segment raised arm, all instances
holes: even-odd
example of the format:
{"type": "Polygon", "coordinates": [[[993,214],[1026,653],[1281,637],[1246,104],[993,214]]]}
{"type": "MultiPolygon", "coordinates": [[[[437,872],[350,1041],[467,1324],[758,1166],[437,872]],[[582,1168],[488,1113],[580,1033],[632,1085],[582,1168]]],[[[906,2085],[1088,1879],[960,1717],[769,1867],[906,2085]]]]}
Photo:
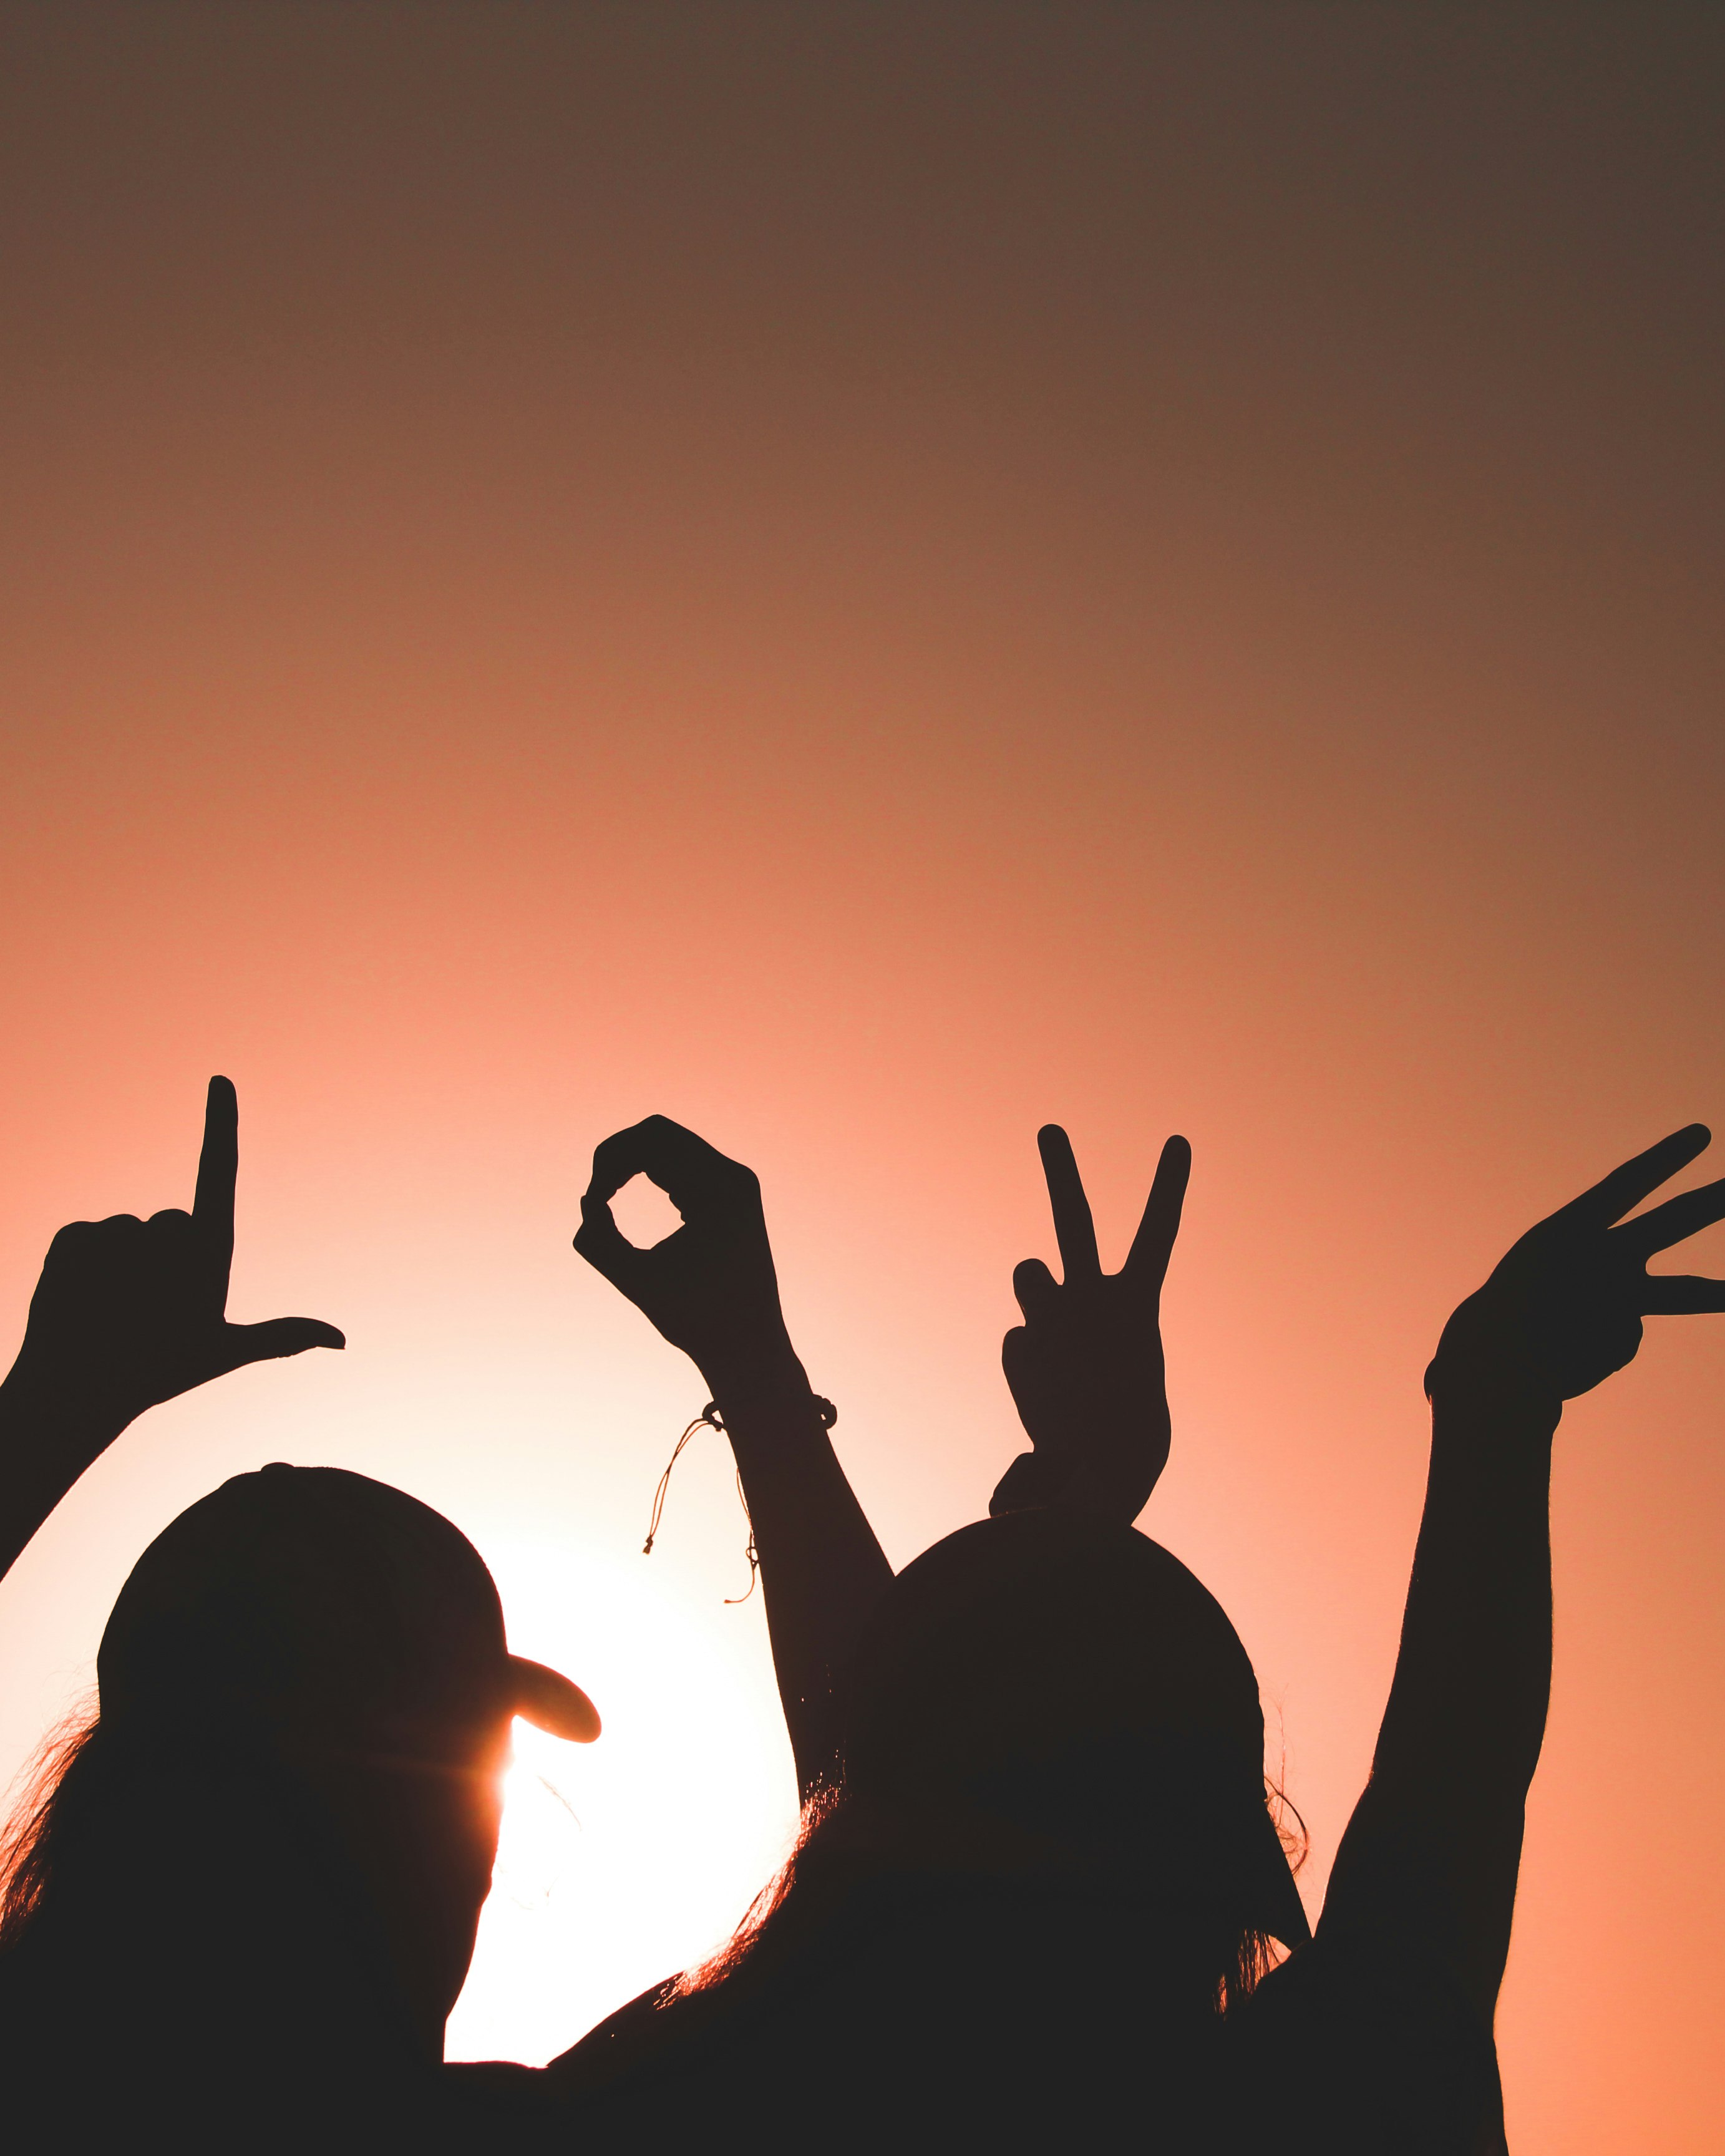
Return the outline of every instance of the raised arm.
{"type": "Polygon", "coordinates": [[[891,1568],[844,1475],[784,1322],[757,1178],[670,1119],[655,1116],[603,1142],[597,1150],[574,1248],[696,1363],[732,1445],[754,1534],[775,1668],[802,1793],[806,1798],[832,1775],[839,1755],[832,1684],[892,1576],[891,1568]],[[619,1230],[608,1200],[639,1172],[660,1186],[682,1214],[684,1225],[652,1249],[638,1249],[619,1230]]]}
{"type": "Polygon", "coordinates": [[[163,1210],[146,1221],[127,1214],[66,1226],[54,1238],[31,1303],[24,1342],[0,1390],[0,1577],[87,1468],[143,1410],[249,1363],[297,1354],[312,1347],[343,1348],[343,1334],[320,1321],[290,1317],[244,1326],[228,1322],[225,1311],[234,1241],[238,1120],[235,1090],[225,1077],[210,1081],[193,1210],[163,1210]]]}
{"type": "Polygon", "coordinates": [[[1588,1391],[1631,1360],[1640,1343],[1644,1315],[1725,1311],[1725,1282],[1646,1273],[1647,1258],[1725,1215],[1725,1182],[1686,1194],[1629,1221],[1622,1217],[1706,1147],[1709,1132],[1692,1125],[1638,1156],[1525,1235],[1448,1322],[1426,1378],[1434,1430],[1426,1502],[1414,1562],[1398,1663],[1368,1786],[1339,1851],[1317,1936],[1342,1942],[1378,1940],[1445,1958],[1479,2013],[1489,2022],[1507,1958],[1523,1829],[1524,1799],[1540,1753],[1548,1702],[1552,1632],[1548,1489],[1552,1441],[1564,1401],[1588,1391]]]}
{"type": "Polygon", "coordinates": [[[1004,1373],[1033,1450],[1015,1458],[993,1496],[993,1514],[1053,1505],[1099,1512],[1130,1523],[1143,1507],[1169,1455],[1170,1427],[1159,1320],[1159,1299],[1181,1217],[1192,1155],[1185,1138],[1173,1136],[1164,1144],[1139,1227],[1121,1271],[1102,1272],[1091,1214],[1068,1135],[1060,1126],[1048,1125],[1037,1134],[1064,1276],[1060,1284],[1040,1259],[1018,1265],[1012,1283],[1025,1322],[1008,1332],[1002,1345],[1004,1373]]]}

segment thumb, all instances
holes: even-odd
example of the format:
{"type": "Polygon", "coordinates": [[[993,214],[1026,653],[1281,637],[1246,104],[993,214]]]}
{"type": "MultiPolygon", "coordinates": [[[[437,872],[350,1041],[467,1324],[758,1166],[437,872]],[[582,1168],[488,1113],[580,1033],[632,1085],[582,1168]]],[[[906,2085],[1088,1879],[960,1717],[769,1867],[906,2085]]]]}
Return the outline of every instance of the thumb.
{"type": "Polygon", "coordinates": [[[264,1360],[294,1356],[314,1348],[345,1348],[345,1335],[331,1325],[309,1318],[290,1317],[251,1324],[226,1326],[226,1368],[230,1370],[264,1360]]]}
{"type": "Polygon", "coordinates": [[[1027,1353],[1029,1345],[1029,1336],[1026,1327],[1020,1326],[1009,1329],[1003,1338],[1001,1359],[1004,1375],[1015,1401],[1019,1402],[1022,1389],[1028,1376],[1027,1353]]]}
{"type": "Polygon", "coordinates": [[[573,1249],[613,1286],[633,1300],[643,1253],[621,1233],[607,1203],[589,1194],[581,1198],[582,1224],[573,1238],[573,1249]]]}
{"type": "Polygon", "coordinates": [[[1040,1260],[1027,1260],[1015,1267],[1012,1278],[1013,1291],[1026,1321],[1034,1321],[1040,1311],[1051,1317],[1059,1302],[1060,1291],[1048,1266],[1040,1260]]]}

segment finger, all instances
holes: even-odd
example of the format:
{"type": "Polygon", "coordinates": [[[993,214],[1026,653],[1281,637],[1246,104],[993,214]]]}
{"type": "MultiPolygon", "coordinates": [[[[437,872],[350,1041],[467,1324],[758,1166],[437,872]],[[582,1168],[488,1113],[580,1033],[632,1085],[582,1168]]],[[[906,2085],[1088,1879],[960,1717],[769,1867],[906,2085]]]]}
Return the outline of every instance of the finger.
{"type": "Polygon", "coordinates": [[[608,1204],[588,1194],[581,1199],[582,1224],[573,1239],[573,1248],[610,1283],[633,1301],[643,1253],[620,1232],[608,1204]]]}
{"type": "Polygon", "coordinates": [[[40,1301],[44,1308],[60,1306],[105,1289],[110,1276],[121,1271],[136,1255],[146,1224],[135,1216],[120,1215],[99,1222],[81,1221],[68,1224],[56,1232],[46,1253],[31,1305],[33,1315],[40,1301]]]}
{"type": "Polygon", "coordinates": [[[1642,1281],[1639,1309],[1642,1315],[1725,1312],[1725,1281],[1693,1276],[1648,1276],[1642,1281]]]}
{"type": "Polygon", "coordinates": [[[1612,1240],[1642,1256],[1661,1251],[1725,1217],[1725,1179],[1674,1197],[1648,1213],[1623,1224],[1614,1231],[1612,1240]]]}
{"type": "Polygon", "coordinates": [[[1076,1278],[1094,1278],[1101,1272],[1092,1216],[1068,1135],[1061,1127],[1050,1124],[1039,1131],[1037,1142],[1047,1185],[1065,1280],[1070,1283],[1076,1278]]]}
{"type": "Polygon", "coordinates": [[[191,1293],[205,1317],[220,1318],[225,1305],[225,1295],[218,1299],[211,1281],[209,1258],[193,1216],[179,1209],[169,1209],[151,1215],[146,1224],[146,1260],[158,1284],[170,1281],[191,1293]]]}
{"type": "Polygon", "coordinates": [[[1179,1226],[1192,1163],[1189,1142],[1177,1135],[1169,1137],[1163,1148],[1145,1209],[1122,1270],[1122,1274],[1153,1292],[1161,1287],[1179,1226]]]}
{"type": "Polygon", "coordinates": [[[1012,1280],[1014,1292],[1025,1320],[1034,1322],[1040,1313],[1048,1312],[1055,1306],[1060,1291],[1047,1265],[1038,1259],[1023,1261],[1014,1270],[1012,1280]]]}
{"type": "Polygon", "coordinates": [[[86,1268],[99,1270],[105,1266],[133,1265],[146,1245],[146,1223],[135,1215],[118,1214],[95,1223],[80,1223],[59,1231],[50,1249],[50,1256],[57,1250],[74,1255],[86,1268]]]}
{"type": "Polygon", "coordinates": [[[143,1224],[134,1216],[113,1216],[103,1222],[80,1221],[68,1224],[55,1232],[44,1260],[44,1271],[51,1263],[57,1269],[68,1263],[76,1263],[91,1257],[123,1223],[129,1222],[133,1228],[141,1229],[143,1224]]]}
{"type": "Polygon", "coordinates": [[[1555,1220],[1604,1226],[1615,1222],[1703,1151],[1711,1141],[1708,1127],[1698,1123],[1680,1129],[1621,1165],[1551,1217],[1555,1220]]]}
{"type": "Polygon", "coordinates": [[[238,1165],[237,1096],[230,1080],[213,1075],[208,1084],[203,1141],[199,1161],[193,1212],[225,1302],[234,1237],[234,1200],[238,1165]]]}
{"type": "Polygon", "coordinates": [[[665,1193],[680,1210],[726,1185],[748,1172],[692,1132],[667,1117],[655,1115],[604,1140],[595,1150],[588,1195],[606,1201],[637,1173],[644,1173],[665,1193]]]}
{"type": "Polygon", "coordinates": [[[223,1329],[227,1351],[225,1366],[229,1371],[264,1360],[295,1356],[315,1348],[345,1349],[345,1336],[336,1328],[322,1322],[300,1317],[285,1317],[246,1325],[229,1325],[223,1329]]]}

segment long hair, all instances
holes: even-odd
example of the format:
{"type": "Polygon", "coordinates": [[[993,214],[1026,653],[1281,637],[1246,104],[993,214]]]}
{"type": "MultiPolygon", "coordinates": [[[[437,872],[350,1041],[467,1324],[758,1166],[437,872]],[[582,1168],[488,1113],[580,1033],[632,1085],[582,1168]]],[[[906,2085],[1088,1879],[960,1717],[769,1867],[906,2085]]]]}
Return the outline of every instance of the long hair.
{"type": "MultiPolygon", "coordinates": [[[[664,2077],[692,2074],[702,2102],[763,2096],[752,2077],[770,2055],[775,2101],[784,2108],[787,2078],[812,2071],[811,2097],[824,2069],[845,2064],[850,2043],[868,2044],[848,2010],[870,1995],[897,1994],[921,1963],[953,1967],[946,1953],[924,1953],[930,1939],[973,1938],[969,1920],[986,1904],[1000,1922],[988,1928],[1006,1958],[969,1965],[946,2004],[970,2025],[971,2056],[944,2010],[930,2024],[948,2051],[935,2076],[951,2072],[982,2102],[1006,2059],[986,2033],[1004,1975],[1009,2014],[1055,1978],[1060,2010],[1091,2006],[1121,2031],[1120,2058],[1137,2057],[1137,2040],[1155,2025],[1131,2020],[1132,1996],[1157,2009],[1133,1979],[1148,1973],[1142,1930],[1103,1881],[1086,1902],[1089,1933],[1058,1943],[1080,1950],[1076,1962],[1045,1936],[1050,1906],[1034,1881],[968,1864],[962,1805],[946,1815],[901,1811],[842,1784],[818,1792],[805,1804],[794,1849],[719,1950],[603,2023],[552,2071],[563,2094],[625,2106],[616,2115],[638,2124],[634,2105],[665,2101],[664,2077]],[[1027,1993],[1006,1965],[1023,1954],[1034,1977],[1027,1993]],[[802,2006],[820,1997],[814,2051],[802,2006]]],[[[1183,1996],[1223,2022],[1282,1959],[1282,1948],[1264,1930],[1246,1924],[1212,1933],[1198,1965],[1183,1971],[1183,1996]]],[[[868,2104],[911,2072],[900,2054],[915,2031],[915,2014],[891,2030],[875,2030],[874,2075],[856,2101],[868,2104]]],[[[1304,1824],[1271,1784],[1271,1810],[1295,1868],[1304,1854],[1304,1824]]],[[[1046,2028],[1033,2050],[1027,2100],[1036,2093],[1034,2059],[1045,2058],[1046,2028]]],[[[1168,1835],[1146,1818],[1147,1847],[1165,1849],[1168,1835]]]]}
{"type": "Polygon", "coordinates": [[[282,1973],[284,1948],[307,1952],[339,1930],[350,1972],[357,1957],[382,1964],[383,1955],[364,1884],[319,1800],[284,1763],[264,1727],[233,1714],[112,1717],[86,1709],[72,1712],[49,1732],[26,1771],[0,1836],[0,1974],[16,1970],[28,1949],[32,1967],[59,1963],[67,1945],[85,1962],[80,1986],[98,1974],[87,1958],[129,1954],[134,1978],[151,1960],[195,1970],[230,1989],[240,1955],[250,1976],[261,1969],[282,1973]],[[270,1950],[260,1958],[245,1943],[268,1934],[270,1950]]]}
{"type": "Polygon", "coordinates": [[[240,1729],[143,1727],[100,1717],[69,1718],[39,1748],[0,1838],[0,2079],[11,2145],[96,2151],[118,2146],[143,2123],[172,2118],[176,2146],[190,2156],[212,2156],[240,2145],[260,2156],[287,2156],[336,2134],[338,2148],[428,2145],[429,2094],[381,1931],[355,1872],[313,1804],[240,1729]],[[95,2057],[102,2072],[86,2082],[83,2061],[95,2057]]]}
{"type": "Polygon", "coordinates": [[[68,1834],[69,1819],[80,1808],[80,1784],[92,1779],[93,1757],[100,1744],[100,1717],[88,1706],[73,1711],[46,1735],[25,1772],[11,1812],[0,1834],[0,1958],[8,1955],[21,1944],[48,1896],[68,1834]]]}
{"type": "MultiPolygon", "coordinates": [[[[872,1835],[856,1833],[855,1815],[842,1788],[819,1791],[804,1804],[796,1843],[786,1862],[750,1904],[732,1936],[718,1951],[674,1980],[663,1994],[665,2004],[710,1992],[738,1977],[758,1950],[763,1961],[775,1962],[828,1920],[835,1907],[862,1878],[880,1873],[891,1861],[872,1835]]],[[[1219,2016],[1238,2008],[1284,1958],[1283,1948],[1265,1931],[1248,1924],[1227,1936],[1215,1968],[1214,2009],[1219,2016]]],[[[1309,1836],[1302,1817],[1277,1784],[1266,1777],[1266,1799],[1293,1872],[1298,1873],[1309,1851],[1309,1836]]]]}

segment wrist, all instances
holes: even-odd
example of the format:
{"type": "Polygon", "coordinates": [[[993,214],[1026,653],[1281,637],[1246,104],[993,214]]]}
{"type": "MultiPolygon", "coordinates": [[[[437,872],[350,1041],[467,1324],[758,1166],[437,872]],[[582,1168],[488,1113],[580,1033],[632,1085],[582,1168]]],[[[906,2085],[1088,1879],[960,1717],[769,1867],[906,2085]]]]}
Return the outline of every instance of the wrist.
{"type": "Polygon", "coordinates": [[[108,1440],[119,1434],[136,1415],[121,1409],[112,1399],[101,1397],[96,1387],[64,1372],[43,1368],[22,1353],[0,1383],[0,1408],[13,1418],[28,1418],[48,1430],[101,1430],[108,1440]]]}
{"type": "Polygon", "coordinates": [[[1546,1419],[1554,1429],[1563,1404],[1563,1393],[1539,1347],[1540,1332],[1521,1311],[1491,1294],[1488,1286],[1460,1304],[1445,1324],[1424,1379],[1426,1397],[1436,1404],[1546,1419]]]}
{"type": "Polygon", "coordinates": [[[997,1486],[988,1505],[992,1518],[1024,1510],[1056,1511],[1132,1524],[1142,1510],[1155,1481],[1155,1476],[1110,1476],[1081,1459],[1035,1450],[1019,1455],[997,1486]]]}
{"type": "Polygon", "coordinates": [[[780,1346],[721,1356],[703,1356],[699,1369],[721,1411],[728,1400],[737,1407],[754,1402],[796,1399],[809,1393],[809,1376],[788,1340],[780,1346]]]}
{"type": "Polygon", "coordinates": [[[1432,1410],[1435,1427],[1453,1428],[1458,1424],[1487,1426],[1494,1430],[1537,1433],[1548,1441],[1558,1426],[1564,1403],[1556,1387],[1539,1373],[1522,1366],[1509,1363],[1485,1365],[1440,1355],[1425,1372],[1425,1389],[1432,1410]]]}
{"type": "Polygon", "coordinates": [[[28,1461],[30,1472],[45,1482],[69,1486],[134,1419],[105,1405],[80,1398],[74,1389],[44,1380],[36,1371],[20,1363],[0,1383],[0,1445],[8,1455],[8,1473],[16,1476],[23,1461],[28,1461]]]}
{"type": "Polygon", "coordinates": [[[782,1358],[704,1368],[702,1373],[722,1420],[728,1430],[745,1430],[764,1421],[781,1421],[788,1416],[804,1416],[819,1424],[819,1415],[812,1387],[801,1362],[789,1351],[782,1358]]]}

